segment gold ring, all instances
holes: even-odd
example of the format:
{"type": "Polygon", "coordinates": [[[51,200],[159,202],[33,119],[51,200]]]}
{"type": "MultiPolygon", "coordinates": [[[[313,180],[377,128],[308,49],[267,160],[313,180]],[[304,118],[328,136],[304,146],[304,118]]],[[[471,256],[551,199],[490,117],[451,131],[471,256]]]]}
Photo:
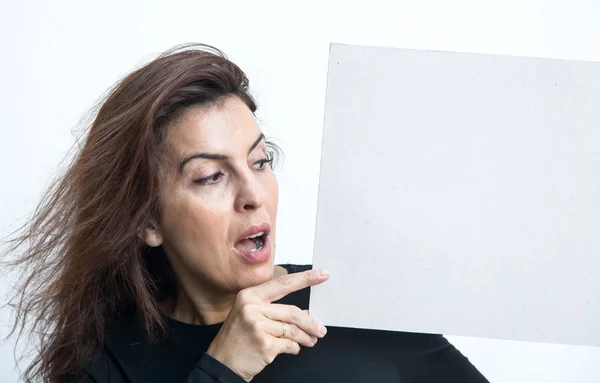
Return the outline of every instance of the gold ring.
{"type": "Polygon", "coordinates": [[[282,327],[282,333],[280,337],[278,338],[282,338],[286,336],[287,330],[286,323],[281,321],[282,327]]]}

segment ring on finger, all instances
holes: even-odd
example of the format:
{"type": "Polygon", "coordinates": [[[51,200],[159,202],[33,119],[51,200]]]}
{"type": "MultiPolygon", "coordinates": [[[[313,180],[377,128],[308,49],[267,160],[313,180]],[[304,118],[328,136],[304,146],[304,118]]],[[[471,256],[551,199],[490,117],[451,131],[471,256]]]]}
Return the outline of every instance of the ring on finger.
{"type": "Polygon", "coordinates": [[[278,337],[281,338],[285,337],[285,336],[287,332],[287,327],[285,322],[281,321],[280,323],[282,324],[282,334],[278,337]]]}

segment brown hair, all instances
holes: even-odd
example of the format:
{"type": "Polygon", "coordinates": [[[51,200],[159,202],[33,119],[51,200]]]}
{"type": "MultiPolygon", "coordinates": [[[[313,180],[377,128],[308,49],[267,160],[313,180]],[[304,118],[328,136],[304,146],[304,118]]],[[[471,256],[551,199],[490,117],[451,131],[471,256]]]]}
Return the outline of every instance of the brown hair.
{"type": "Polygon", "coordinates": [[[10,302],[17,309],[13,332],[18,330],[19,338],[27,328],[37,337],[37,355],[24,373],[25,381],[60,382],[65,376],[81,371],[101,347],[106,332],[124,310],[137,309],[150,341],[156,326],[165,327],[157,304],[161,299],[173,298],[176,286],[167,261],[160,249],[150,250],[143,242],[141,235],[158,216],[159,175],[167,126],[188,107],[218,103],[231,96],[237,96],[255,113],[256,105],[248,90],[248,79],[242,70],[217,49],[203,44],[192,44],[173,48],[127,76],[114,86],[103,100],[82,144],[66,171],[47,191],[31,219],[10,242],[9,255],[17,255],[11,265],[21,267],[24,275],[17,293],[10,302]]]}

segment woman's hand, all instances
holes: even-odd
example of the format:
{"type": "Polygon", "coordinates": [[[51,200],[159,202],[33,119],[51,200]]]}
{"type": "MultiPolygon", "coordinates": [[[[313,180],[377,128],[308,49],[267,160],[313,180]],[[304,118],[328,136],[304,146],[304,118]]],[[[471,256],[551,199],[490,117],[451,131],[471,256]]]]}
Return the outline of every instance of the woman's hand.
{"type": "Polygon", "coordinates": [[[322,325],[296,306],[275,304],[271,303],[293,292],[307,287],[317,285],[327,280],[330,276],[326,271],[311,270],[303,272],[280,276],[266,283],[239,291],[232,309],[219,332],[208,349],[207,353],[228,367],[248,382],[266,367],[281,353],[298,354],[301,346],[311,347],[326,334],[326,329],[322,325]]]}

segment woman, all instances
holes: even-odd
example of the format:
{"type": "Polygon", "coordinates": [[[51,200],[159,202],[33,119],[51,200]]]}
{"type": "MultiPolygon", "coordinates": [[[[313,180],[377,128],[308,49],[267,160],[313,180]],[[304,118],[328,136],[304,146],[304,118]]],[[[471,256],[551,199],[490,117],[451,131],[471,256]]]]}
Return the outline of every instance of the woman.
{"type": "Polygon", "coordinates": [[[13,244],[11,254],[20,254],[16,262],[30,273],[16,298],[18,327],[33,323],[32,333],[39,334],[39,353],[25,374],[26,381],[119,383],[142,382],[233,382],[483,382],[487,381],[443,336],[344,329],[326,329],[308,315],[309,288],[327,280],[329,272],[296,265],[274,266],[278,185],[271,167],[278,150],[263,137],[254,117],[256,107],[243,72],[216,49],[202,45],[173,49],[126,77],[112,89],[100,107],[82,147],[63,176],[46,195],[31,222],[13,244]]]}

